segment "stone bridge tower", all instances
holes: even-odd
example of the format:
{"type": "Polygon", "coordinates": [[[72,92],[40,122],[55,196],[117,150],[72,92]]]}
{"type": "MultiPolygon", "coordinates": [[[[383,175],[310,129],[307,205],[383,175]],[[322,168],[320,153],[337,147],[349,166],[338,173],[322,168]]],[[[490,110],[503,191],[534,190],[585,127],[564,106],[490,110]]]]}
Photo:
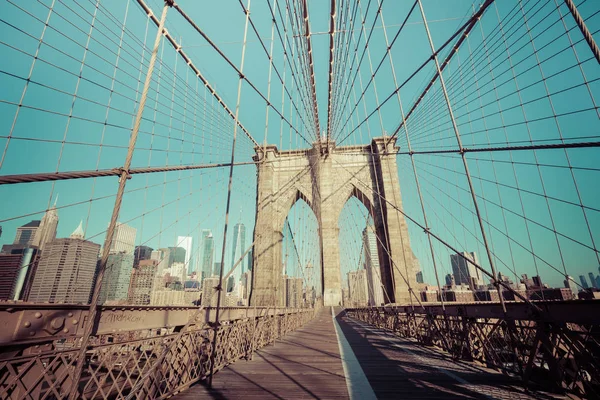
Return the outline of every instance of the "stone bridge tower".
{"type": "Polygon", "coordinates": [[[317,142],[311,149],[303,150],[280,151],[274,146],[259,147],[254,158],[258,163],[256,220],[254,236],[253,267],[253,280],[250,304],[254,306],[282,306],[286,304],[282,294],[282,243],[284,223],[290,209],[299,199],[303,199],[314,212],[318,222],[321,248],[321,275],[323,286],[323,301],[326,306],[341,304],[342,300],[338,218],[346,202],[354,195],[364,205],[374,219],[385,302],[406,303],[410,301],[409,287],[416,288],[414,255],[410,246],[406,222],[402,214],[389,205],[383,198],[402,209],[396,158],[397,148],[394,141],[382,137],[373,139],[370,145],[335,147],[332,142],[317,142]]]}

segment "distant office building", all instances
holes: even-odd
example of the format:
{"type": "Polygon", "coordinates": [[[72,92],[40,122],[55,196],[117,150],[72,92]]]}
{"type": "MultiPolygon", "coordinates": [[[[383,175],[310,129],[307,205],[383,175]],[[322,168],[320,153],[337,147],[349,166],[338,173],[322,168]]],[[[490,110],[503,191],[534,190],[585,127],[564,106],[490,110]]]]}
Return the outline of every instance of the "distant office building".
{"type": "Polygon", "coordinates": [[[368,302],[367,271],[364,269],[358,269],[360,270],[348,272],[348,276],[349,298],[350,304],[354,306],[366,306],[368,302]]]}
{"type": "Polygon", "coordinates": [[[235,279],[233,275],[234,274],[230,275],[228,279],[227,278],[226,291],[228,293],[233,292],[235,287],[235,279]]]}
{"type": "Polygon", "coordinates": [[[241,283],[242,281],[242,293],[241,298],[246,301],[246,305],[250,296],[252,285],[252,271],[250,270],[245,272],[242,276],[241,283]]]}
{"type": "Polygon", "coordinates": [[[588,275],[590,280],[591,286],[595,288],[600,288],[600,286],[597,285],[597,281],[595,275],[594,277],[594,273],[590,272],[588,275]]]}
{"type": "MultiPolygon", "coordinates": [[[[210,277],[204,279],[202,286],[202,294],[201,305],[207,307],[216,307],[218,298],[218,291],[215,289],[219,283],[219,278],[215,277],[210,277]]],[[[222,304],[225,296],[225,292],[223,289],[221,292],[222,300],[221,304],[222,304]]]]}
{"type": "Polygon", "coordinates": [[[303,305],[303,279],[298,277],[287,277],[286,281],[286,307],[291,308],[301,308],[303,305]]]}
{"type": "Polygon", "coordinates": [[[152,251],[151,255],[151,259],[158,261],[157,268],[157,277],[161,277],[164,275],[164,271],[168,270],[169,266],[170,254],[170,250],[167,248],[161,248],[156,250],[152,251]]]}
{"type": "Polygon", "coordinates": [[[535,287],[539,288],[543,288],[544,286],[541,276],[537,275],[539,276],[533,276],[532,279],[534,286],[535,287]]]}
{"type": "Polygon", "coordinates": [[[416,273],[416,282],[419,283],[423,284],[424,282],[423,275],[422,271],[420,271],[416,273]]]}
{"type": "MultiPolygon", "coordinates": [[[[202,230],[202,247],[201,270],[201,280],[205,278],[213,276],[214,249],[214,239],[211,230],[202,230]]],[[[215,274],[219,274],[216,271],[215,274]]]]}
{"type": "Polygon", "coordinates": [[[468,259],[479,265],[477,256],[475,252],[465,252],[461,253],[450,255],[453,274],[455,281],[457,285],[465,284],[469,286],[472,290],[476,290],[478,287],[483,285],[483,280],[480,271],[471,263],[466,260],[468,259]]]}
{"type": "Polygon", "coordinates": [[[253,267],[253,249],[250,249],[248,253],[247,258],[248,271],[252,271],[253,267]]]}
{"type": "Polygon", "coordinates": [[[47,243],[56,239],[57,229],[58,224],[59,220],[56,206],[56,202],[58,199],[58,195],[54,204],[51,208],[47,210],[43,217],[37,230],[36,230],[33,242],[33,246],[37,246],[40,250],[44,250],[47,243]]]}
{"type": "Polygon", "coordinates": [[[568,274],[566,278],[564,281],[564,287],[570,289],[574,296],[579,292],[578,287],[573,277],[569,275],[568,274]]]}
{"type": "Polygon", "coordinates": [[[153,249],[150,247],[142,245],[143,246],[136,246],[134,250],[134,265],[139,265],[140,261],[145,260],[149,260],[153,257],[152,256],[153,249]]]}
{"type": "Polygon", "coordinates": [[[184,263],[185,263],[187,274],[191,274],[195,269],[195,267],[192,255],[192,237],[186,236],[178,236],[177,242],[177,246],[183,248],[185,251],[184,263]]]}
{"type": "Polygon", "coordinates": [[[33,220],[28,223],[18,228],[15,236],[14,245],[20,245],[26,247],[33,246],[35,237],[41,223],[41,220],[33,220]]]}
{"type": "MultiPolygon", "coordinates": [[[[232,269],[235,264],[242,256],[246,250],[245,245],[245,232],[246,232],[244,224],[239,223],[234,226],[233,233],[233,238],[232,259],[231,263],[232,269]]],[[[239,266],[239,268],[242,273],[245,272],[245,259],[242,259],[241,263],[239,266]]]]}
{"type": "Polygon", "coordinates": [[[583,275],[579,275],[579,279],[582,287],[584,289],[588,289],[589,287],[588,283],[587,282],[586,277],[583,275]]]}
{"type": "Polygon", "coordinates": [[[129,254],[133,254],[135,247],[136,229],[130,226],[123,223],[117,222],[115,228],[114,235],[110,247],[110,253],[119,253],[123,252],[129,254]]]}
{"type": "Polygon", "coordinates": [[[222,262],[214,262],[213,276],[219,276],[221,272],[222,266],[222,262]]]}
{"type": "Polygon", "coordinates": [[[133,253],[120,252],[109,254],[104,274],[100,292],[99,303],[116,303],[123,302],[127,299],[134,262],[134,257],[133,253]]]}
{"type": "Polygon", "coordinates": [[[141,260],[133,267],[128,294],[128,303],[134,305],[149,305],[151,301],[151,295],[154,283],[158,262],[157,260],[152,260],[148,259],[146,260],[141,260]]]}
{"type": "Polygon", "coordinates": [[[40,252],[36,247],[18,247],[13,249],[9,252],[0,254],[0,300],[16,300],[27,301],[31,287],[32,280],[36,270],[40,252]]]}
{"type": "Polygon", "coordinates": [[[451,287],[454,283],[455,281],[453,276],[451,275],[453,274],[448,274],[445,276],[445,280],[446,286],[447,286],[451,287]]]}
{"type": "Polygon", "coordinates": [[[32,302],[67,303],[88,303],[91,295],[98,257],[100,245],[84,240],[84,234],[81,222],[77,229],[71,234],[70,238],[58,239],[46,244],[46,248],[38,263],[28,300],[32,302]]]}
{"type": "Polygon", "coordinates": [[[150,305],[157,306],[180,306],[187,305],[186,300],[185,292],[180,290],[161,289],[163,290],[156,290],[151,293],[151,301],[150,305]]]}
{"type": "Polygon", "coordinates": [[[170,270],[170,275],[177,280],[178,280],[183,284],[186,280],[186,267],[184,263],[180,262],[175,262],[171,265],[170,270]]]}
{"type": "Polygon", "coordinates": [[[178,263],[185,264],[186,254],[186,252],[184,248],[180,247],[169,247],[169,263],[168,261],[169,268],[174,263],[178,263]]]}
{"type": "Polygon", "coordinates": [[[13,291],[21,261],[22,256],[18,254],[0,254],[0,300],[13,300],[13,291]]]}
{"type": "Polygon", "coordinates": [[[365,228],[362,235],[363,243],[362,252],[363,250],[367,282],[368,292],[368,304],[372,306],[378,306],[383,304],[384,302],[382,283],[380,276],[380,266],[377,247],[377,239],[374,231],[374,227],[371,225],[365,228]]]}

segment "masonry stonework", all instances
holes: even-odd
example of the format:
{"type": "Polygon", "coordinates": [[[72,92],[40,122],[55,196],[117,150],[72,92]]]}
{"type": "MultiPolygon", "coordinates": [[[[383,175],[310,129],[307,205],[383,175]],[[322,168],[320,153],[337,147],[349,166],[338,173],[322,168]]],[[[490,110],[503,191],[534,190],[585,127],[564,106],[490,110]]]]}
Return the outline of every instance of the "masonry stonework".
{"type": "Polygon", "coordinates": [[[339,216],[346,202],[353,196],[363,203],[373,218],[377,237],[382,281],[386,303],[410,303],[410,289],[416,286],[414,255],[411,249],[406,222],[403,215],[387,202],[402,210],[402,205],[396,160],[397,148],[394,141],[381,137],[373,139],[370,145],[337,147],[331,142],[317,142],[309,150],[280,151],[274,146],[258,147],[254,158],[257,162],[257,195],[252,292],[250,301],[252,306],[282,306],[282,232],[287,214],[296,201],[303,199],[314,212],[318,221],[322,262],[320,270],[323,286],[323,302],[325,306],[340,305],[342,301],[342,284],[339,247],[339,216]]]}

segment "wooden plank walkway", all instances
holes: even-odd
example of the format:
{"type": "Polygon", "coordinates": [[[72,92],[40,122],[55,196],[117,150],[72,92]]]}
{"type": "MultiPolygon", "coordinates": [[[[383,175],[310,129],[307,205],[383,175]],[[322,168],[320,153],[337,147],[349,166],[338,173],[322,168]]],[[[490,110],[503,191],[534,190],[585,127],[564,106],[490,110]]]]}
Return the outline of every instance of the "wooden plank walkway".
{"type": "Polygon", "coordinates": [[[314,399],[349,399],[348,386],[352,387],[353,398],[406,399],[549,399],[557,397],[542,393],[529,394],[525,392],[518,381],[495,371],[469,363],[455,362],[440,352],[419,346],[410,341],[397,338],[339,314],[335,318],[340,330],[344,361],[340,355],[340,348],[330,308],[324,308],[313,321],[273,345],[257,351],[251,361],[240,360],[216,374],[213,380],[213,388],[209,389],[203,384],[198,384],[172,398],[177,399],[314,399]]]}
{"type": "Polygon", "coordinates": [[[213,388],[209,390],[204,384],[196,385],[174,397],[174,399],[200,399],[204,398],[225,399],[348,399],[348,393],[330,308],[324,308],[313,320],[300,329],[288,334],[285,338],[256,352],[250,361],[240,360],[230,365],[215,375],[213,379],[213,388]]]}

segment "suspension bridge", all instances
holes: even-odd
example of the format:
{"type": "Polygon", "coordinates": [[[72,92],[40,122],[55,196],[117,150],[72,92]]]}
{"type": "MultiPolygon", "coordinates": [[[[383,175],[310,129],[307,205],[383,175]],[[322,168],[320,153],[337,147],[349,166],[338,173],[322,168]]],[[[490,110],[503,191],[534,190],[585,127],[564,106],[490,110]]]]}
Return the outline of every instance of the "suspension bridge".
{"type": "Polygon", "coordinates": [[[404,0],[231,0],[215,2],[184,0],[1,0],[0,15],[0,399],[327,398],[600,398],[600,151],[600,111],[594,97],[600,92],[600,4],[592,0],[404,0]]]}

